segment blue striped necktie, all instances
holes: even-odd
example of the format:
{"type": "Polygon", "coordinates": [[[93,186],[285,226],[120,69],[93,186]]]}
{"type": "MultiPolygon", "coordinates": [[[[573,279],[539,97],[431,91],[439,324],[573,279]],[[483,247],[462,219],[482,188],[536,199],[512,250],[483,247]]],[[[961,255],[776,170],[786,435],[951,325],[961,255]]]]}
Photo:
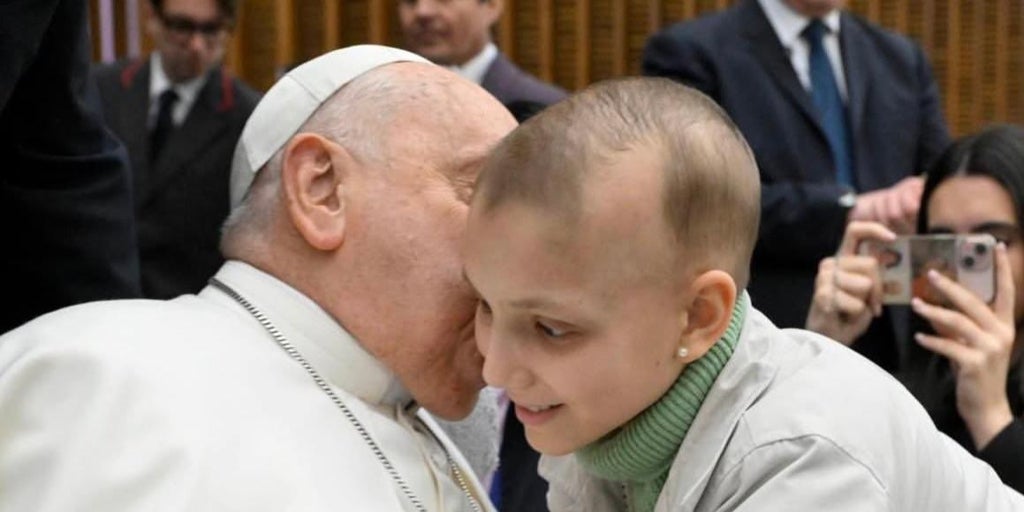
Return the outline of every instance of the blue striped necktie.
{"type": "Polygon", "coordinates": [[[809,69],[812,99],[817,109],[834,161],[837,183],[853,186],[853,161],[851,147],[851,138],[846,107],[843,100],[828,56],[825,50],[823,39],[828,29],[821,20],[815,19],[808,24],[801,35],[809,44],[809,69]]]}

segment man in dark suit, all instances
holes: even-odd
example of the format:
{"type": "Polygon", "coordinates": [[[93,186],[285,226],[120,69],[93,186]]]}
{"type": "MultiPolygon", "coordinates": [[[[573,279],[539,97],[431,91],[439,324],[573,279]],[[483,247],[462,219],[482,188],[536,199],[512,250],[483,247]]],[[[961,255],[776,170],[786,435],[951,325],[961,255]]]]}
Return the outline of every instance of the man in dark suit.
{"type": "Polygon", "coordinates": [[[139,296],[138,260],[133,225],[127,159],[123,148],[102,124],[95,87],[88,79],[89,56],[86,3],[78,0],[17,0],[0,3],[0,123],[0,229],[4,249],[0,254],[0,334],[38,315],[79,302],[139,296]]]}
{"type": "Polygon", "coordinates": [[[505,105],[515,102],[531,102],[548,105],[565,97],[565,91],[539,80],[520,69],[495,47],[491,34],[492,26],[500,17],[503,7],[502,0],[399,0],[399,17],[407,48],[440,65],[446,66],[466,78],[479,84],[505,105]]]}
{"type": "Polygon", "coordinates": [[[223,69],[221,63],[236,8],[234,0],[151,0],[147,5],[147,28],[155,44],[155,51],[145,60],[122,61],[95,69],[107,121],[127,147],[132,161],[143,292],[146,297],[163,299],[199,291],[223,262],[218,247],[220,228],[229,211],[229,178],[232,155],[242,128],[258,100],[258,94],[223,69]]]}
{"type": "MultiPolygon", "coordinates": [[[[813,291],[813,281],[819,261],[836,250],[848,220],[876,220],[904,233],[913,232],[922,186],[918,173],[925,172],[949,141],[936,86],[923,51],[910,40],[841,10],[844,0],[742,0],[726,11],[668,27],[648,40],[643,59],[644,74],[671,78],[698,88],[716,100],[737,123],[755,153],[762,180],[762,212],[759,238],[752,265],[750,292],[757,306],[782,327],[803,327],[813,291]]],[[[906,354],[889,342],[869,342],[880,338],[871,333],[853,347],[892,371],[906,354]]]]}

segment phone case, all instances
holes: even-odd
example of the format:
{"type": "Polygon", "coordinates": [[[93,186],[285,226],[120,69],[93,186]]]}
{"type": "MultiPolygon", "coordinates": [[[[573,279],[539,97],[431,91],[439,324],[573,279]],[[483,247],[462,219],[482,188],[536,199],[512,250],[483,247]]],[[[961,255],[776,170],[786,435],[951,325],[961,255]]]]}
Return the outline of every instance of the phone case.
{"type": "Polygon", "coordinates": [[[992,302],[995,292],[994,265],[995,238],[987,234],[954,235],[938,234],[900,237],[893,242],[865,241],[859,246],[858,254],[874,256],[879,262],[883,288],[883,302],[887,304],[908,304],[915,295],[929,303],[949,305],[944,296],[932,287],[927,276],[929,270],[939,271],[972,291],[985,302],[992,302]]]}

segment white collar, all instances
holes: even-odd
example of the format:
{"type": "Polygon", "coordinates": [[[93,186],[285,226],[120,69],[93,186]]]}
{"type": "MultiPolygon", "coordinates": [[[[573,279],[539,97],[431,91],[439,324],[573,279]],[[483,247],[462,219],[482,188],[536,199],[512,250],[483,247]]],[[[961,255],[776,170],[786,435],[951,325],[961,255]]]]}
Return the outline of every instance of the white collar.
{"type": "MultiPolygon", "coordinates": [[[[369,404],[391,406],[412,403],[412,398],[391,371],[371,354],[328,313],[307,296],[271,275],[240,261],[228,260],[218,272],[215,277],[229,286],[259,309],[312,366],[329,382],[369,404]]],[[[202,293],[203,297],[218,295],[234,304],[233,299],[208,286],[202,293]]],[[[244,315],[252,317],[248,312],[241,311],[244,315]]]]}
{"type": "Polygon", "coordinates": [[[478,84],[482,83],[483,79],[492,63],[499,53],[493,42],[489,42],[478,54],[461,65],[447,66],[448,69],[458,74],[464,78],[478,84]]]}
{"type": "MultiPolygon", "coordinates": [[[[783,0],[758,0],[782,45],[785,49],[790,49],[800,36],[802,32],[811,21],[810,18],[795,11],[783,0]]],[[[831,34],[839,35],[840,27],[840,9],[835,9],[821,19],[831,34]]]]}
{"type": "Polygon", "coordinates": [[[167,76],[162,65],[162,57],[158,51],[154,51],[151,56],[150,75],[150,84],[149,93],[151,102],[155,100],[162,93],[169,88],[173,88],[178,95],[180,104],[191,106],[196,99],[201,89],[205,83],[210,73],[204,73],[197,77],[181,83],[173,84],[167,76]]]}

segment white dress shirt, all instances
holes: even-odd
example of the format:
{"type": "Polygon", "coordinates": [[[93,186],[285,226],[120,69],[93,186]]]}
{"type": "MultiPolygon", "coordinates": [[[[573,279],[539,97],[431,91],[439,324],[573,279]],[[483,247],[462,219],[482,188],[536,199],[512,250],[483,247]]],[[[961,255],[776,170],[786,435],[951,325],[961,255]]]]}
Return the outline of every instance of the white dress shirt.
{"type": "Polygon", "coordinates": [[[164,70],[159,52],[154,51],[151,56],[150,75],[148,127],[152,128],[155,124],[158,113],[160,94],[172,87],[178,96],[178,100],[174,105],[172,112],[172,121],[175,127],[179,126],[183,123],[195,102],[200,91],[207,81],[209,73],[204,73],[193,79],[182,83],[172,84],[164,70]]]}
{"type": "MultiPolygon", "coordinates": [[[[800,35],[812,19],[795,11],[783,0],[758,0],[780,42],[786,50],[798,78],[805,90],[810,91],[811,87],[809,68],[809,43],[800,35]]],[[[827,29],[823,41],[826,53],[831,63],[833,72],[841,95],[844,101],[848,98],[845,74],[839,40],[840,22],[840,11],[835,9],[821,19],[827,29]]]]}
{"type": "Polygon", "coordinates": [[[477,55],[461,65],[453,66],[447,66],[448,69],[468,80],[478,84],[481,84],[485,75],[498,54],[496,46],[492,43],[488,43],[477,55]]]}

